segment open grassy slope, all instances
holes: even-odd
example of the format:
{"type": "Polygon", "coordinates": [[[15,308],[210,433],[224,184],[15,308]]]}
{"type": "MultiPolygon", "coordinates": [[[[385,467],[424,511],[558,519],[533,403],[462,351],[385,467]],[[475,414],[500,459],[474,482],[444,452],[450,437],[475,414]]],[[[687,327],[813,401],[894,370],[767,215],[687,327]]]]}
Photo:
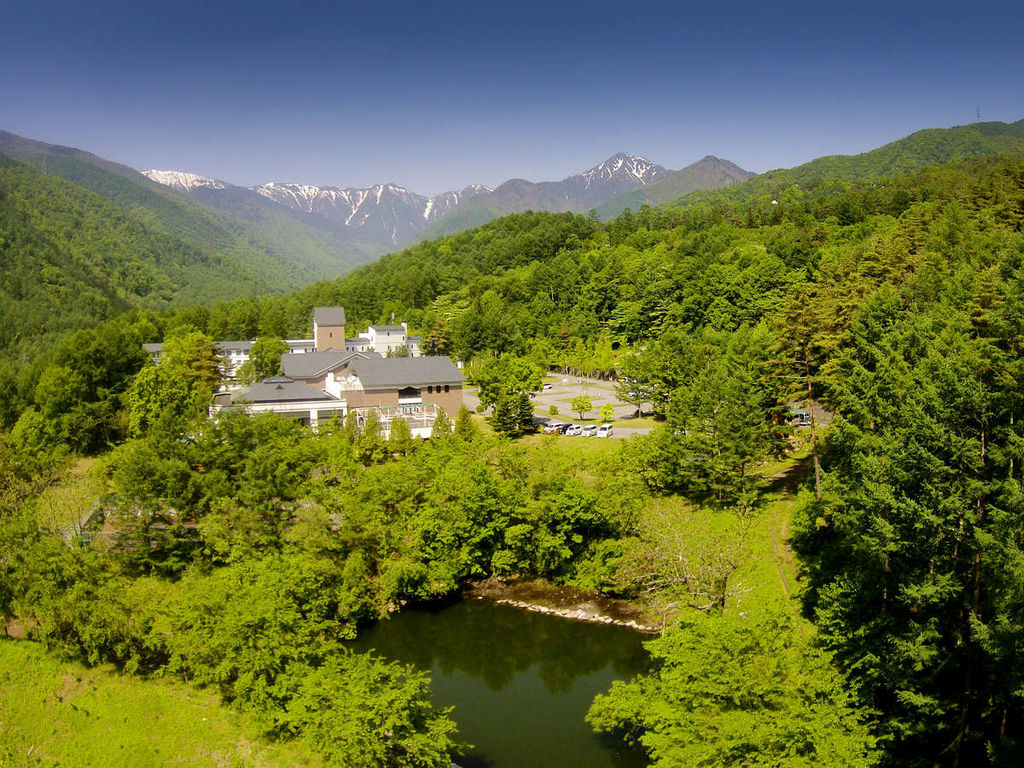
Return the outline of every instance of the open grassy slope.
{"type": "Polygon", "coordinates": [[[317,766],[323,765],[300,741],[274,744],[261,737],[258,727],[247,718],[218,704],[218,697],[169,680],[146,680],[120,675],[110,667],[90,668],[57,660],[33,642],[0,639],[0,765],[10,768],[37,766],[144,768],[167,765],[218,768],[226,767],[317,766]]]}

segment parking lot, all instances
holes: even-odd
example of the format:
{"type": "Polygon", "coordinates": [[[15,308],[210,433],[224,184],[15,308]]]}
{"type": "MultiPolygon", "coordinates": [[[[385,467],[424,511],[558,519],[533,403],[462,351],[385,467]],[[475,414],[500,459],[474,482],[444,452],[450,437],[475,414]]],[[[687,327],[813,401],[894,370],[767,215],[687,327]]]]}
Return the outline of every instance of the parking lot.
{"type": "MultiPolygon", "coordinates": [[[[586,418],[583,423],[592,422],[599,425],[600,408],[607,404],[612,404],[614,415],[613,437],[624,438],[639,434],[649,434],[651,427],[630,427],[627,420],[634,416],[636,409],[633,405],[620,401],[616,395],[614,382],[567,376],[550,376],[545,379],[545,389],[534,396],[534,411],[538,421],[545,424],[551,421],[560,422],[579,422],[579,415],[571,410],[571,399],[580,396],[589,396],[593,408],[585,414],[586,418]],[[553,416],[549,412],[552,405],[558,408],[558,414],[553,416]]],[[[466,388],[463,393],[465,405],[474,413],[479,403],[475,388],[466,388]]]]}

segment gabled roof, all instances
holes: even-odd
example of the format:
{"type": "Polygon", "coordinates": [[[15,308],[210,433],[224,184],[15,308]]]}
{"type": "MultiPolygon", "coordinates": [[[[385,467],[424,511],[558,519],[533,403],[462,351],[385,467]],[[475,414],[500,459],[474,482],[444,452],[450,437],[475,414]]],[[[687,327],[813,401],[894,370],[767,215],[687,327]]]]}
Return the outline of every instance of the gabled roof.
{"type": "Polygon", "coordinates": [[[406,328],[400,325],[373,325],[369,327],[377,333],[398,333],[405,332],[406,328]]]}
{"type": "Polygon", "coordinates": [[[334,307],[315,307],[313,311],[313,323],[318,326],[342,326],[346,324],[344,307],[336,306],[334,307]]]}
{"type": "Polygon", "coordinates": [[[372,352],[343,351],[331,349],[304,353],[286,353],[281,356],[281,369],[285,377],[302,379],[317,378],[335,370],[354,358],[362,359],[380,357],[378,353],[372,352]]]}
{"type": "Polygon", "coordinates": [[[364,389],[373,389],[441,384],[461,384],[465,377],[447,356],[425,356],[423,357],[367,359],[356,360],[352,365],[352,369],[362,384],[364,389]]]}
{"type": "Polygon", "coordinates": [[[233,397],[232,402],[245,401],[255,403],[318,401],[335,401],[339,399],[328,393],[303,383],[294,381],[286,376],[271,377],[240,392],[233,397]]]}
{"type": "Polygon", "coordinates": [[[299,378],[316,378],[339,366],[358,353],[329,349],[304,353],[284,353],[281,358],[281,369],[286,377],[299,378]]]}

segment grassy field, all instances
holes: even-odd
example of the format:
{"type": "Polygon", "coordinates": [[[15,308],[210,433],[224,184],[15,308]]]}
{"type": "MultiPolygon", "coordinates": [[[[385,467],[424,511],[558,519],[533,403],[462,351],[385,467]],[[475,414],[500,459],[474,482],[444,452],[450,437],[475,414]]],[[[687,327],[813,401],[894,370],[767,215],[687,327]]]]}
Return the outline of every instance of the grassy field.
{"type": "Polygon", "coordinates": [[[101,460],[96,458],[78,458],[72,465],[60,482],[48,488],[32,501],[39,522],[45,529],[57,533],[78,525],[88,514],[96,500],[109,490],[101,460]]]}
{"type": "Polygon", "coordinates": [[[108,667],[90,669],[76,663],[64,663],[46,654],[40,646],[26,641],[0,640],[0,765],[12,768],[32,766],[65,766],[69,768],[149,768],[155,766],[208,766],[212,768],[269,768],[273,766],[323,766],[322,762],[300,742],[272,743],[263,738],[255,724],[242,715],[220,705],[215,694],[198,691],[176,682],[125,677],[108,667]]]}

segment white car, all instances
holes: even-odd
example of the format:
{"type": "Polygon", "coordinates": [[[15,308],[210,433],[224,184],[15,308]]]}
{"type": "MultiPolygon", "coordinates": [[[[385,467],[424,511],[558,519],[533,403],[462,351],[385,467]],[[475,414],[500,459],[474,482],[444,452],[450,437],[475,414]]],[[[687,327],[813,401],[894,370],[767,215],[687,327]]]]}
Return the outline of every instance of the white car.
{"type": "Polygon", "coordinates": [[[583,427],[578,424],[572,424],[565,430],[564,434],[567,436],[578,436],[581,434],[583,427]]]}
{"type": "Polygon", "coordinates": [[[597,430],[596,437],[602,438],[606,438],[611,436],[612,432],[612,424],[601,424],[597,430]]]}
{"type": "Polygon", "coordinates": [[[598,431],[597,425],[587,425],[582,428],[580,435],[586,437],[592,437],[596,435],[598,431]]]}

